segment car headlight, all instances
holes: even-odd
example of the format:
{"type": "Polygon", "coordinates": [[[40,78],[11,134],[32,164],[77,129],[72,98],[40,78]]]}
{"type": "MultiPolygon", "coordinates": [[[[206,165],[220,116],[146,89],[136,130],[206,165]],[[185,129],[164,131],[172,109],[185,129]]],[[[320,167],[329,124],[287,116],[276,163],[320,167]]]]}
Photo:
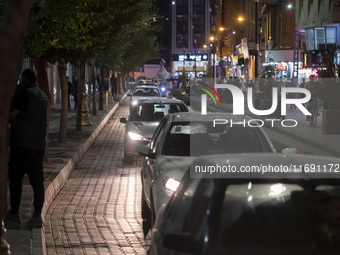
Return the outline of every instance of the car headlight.
{"type": "Polygon", "coordinates": [[[166,88],[165,87],[161,87],[161,91],[164,92],[166,91],[166,88]]]}
{"type": "Polygon", "coordinates": [[[135,140],[146,140],[142,135],[132,132],[128,132],[128,135],[130,139],[135,140]]]}
{"type": "Polygon", "coordinates": [[[172,178],[169,178],[165,180],[165,184],[164,184],[166,189],[171,190],[169,191],[175,192],[179,186],[180,184],[181,183],[176,180],[172,178]]]}

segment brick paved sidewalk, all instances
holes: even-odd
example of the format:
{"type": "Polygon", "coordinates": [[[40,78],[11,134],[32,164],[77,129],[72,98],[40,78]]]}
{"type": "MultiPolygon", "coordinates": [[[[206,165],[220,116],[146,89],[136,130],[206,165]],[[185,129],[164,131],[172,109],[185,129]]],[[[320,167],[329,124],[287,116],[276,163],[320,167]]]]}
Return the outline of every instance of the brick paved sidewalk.
{"type": "Polygon", "coordinates": [[[51,205],[46,215],[45,226],[45,234],[47,254],[146,254],[149,246],[148,242],[143,238],[142,221],[140,216],[141,188],[140,172],[141,162],[136,160],[129,165],[122,164],[123,155],[124,125],[119,122],[119,118],[128,116],[128,106],[120,107],[109,121],[80,163],[74,170],[61,191],[51,205]]]}

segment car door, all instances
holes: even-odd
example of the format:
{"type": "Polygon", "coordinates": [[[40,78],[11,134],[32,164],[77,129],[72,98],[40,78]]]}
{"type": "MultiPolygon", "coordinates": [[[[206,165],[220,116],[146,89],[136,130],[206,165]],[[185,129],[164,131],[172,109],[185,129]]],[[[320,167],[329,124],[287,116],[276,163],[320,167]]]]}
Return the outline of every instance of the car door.
{"type": "MultiPolygon", "coordinates": [[[[144,166],[142,169],[142,179],[144,192],[146,201],[150,206],[150,192],[151,184],[153,179],[154,165],[157,158],[153,159],[149,157],[146,157],[144,162],[144,166]]],[[[152,139],[151,138],[150,147],[151,151],[157,156],[156,152],[156,148],[158,148],[161,139],[163,134],[164,134],[164,130],[167,122],[168,117],[165,117],[160,123],[155,132],[152,139]]]]}

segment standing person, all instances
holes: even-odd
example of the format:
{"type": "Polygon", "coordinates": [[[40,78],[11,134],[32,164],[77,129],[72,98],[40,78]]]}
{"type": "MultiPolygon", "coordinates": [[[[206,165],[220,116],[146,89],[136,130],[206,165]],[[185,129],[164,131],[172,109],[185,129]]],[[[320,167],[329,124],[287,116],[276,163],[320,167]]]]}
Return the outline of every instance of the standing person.
{"type": "Polygon", "coordinates": [[[69,80],[69,78],[70,77],[66,76],[68,89],[68,108],[71,109],[70,102],[71,93],[72,89],[72,84],[69,80]]]}
{"type": "MultiPolygon", "coordinates": [[[[287,87],[295,87],[296,89],[297,85],[294,82],[294,78],[291,78],[291,80],[287,85],[287,87]]],[[[288,96],[288,98],[294,99],[297,98],[297,94],[295,93],[289,93],[288,96]]],[[[296,109],[296,105],[294,104],[290,104],[290,108],[291,110],[296,109]]]]}
{"type": "Polygon", "coordinates": [[[78,99],[78,81],[77,76],[73,76],[72,87],[71,92],[74,98],[74,100],[75,104],[74,109],[77,109],[78,99]]]}
{"type": "Polygon", "coordinates": [[[11,208],[8,212],[7,219],[14,221],[20,221],[19,209],[22,192],[22,180],[24,175],[27,174],[34,193],[34,212],[32,218],[28,221],[28,225],[32,227],[42,227],[41,213],[44,201],[44,194],[43,157],[45,152],[46,142],[47,114],[48,102],[48,98],[38,86],[36,80],[36,75],[32,70],[27,69],[22,72],[18,91],[12,100],[10,112],[10,153],[9,157],[8,170],[10,193],[10,202],[11,208]]]}

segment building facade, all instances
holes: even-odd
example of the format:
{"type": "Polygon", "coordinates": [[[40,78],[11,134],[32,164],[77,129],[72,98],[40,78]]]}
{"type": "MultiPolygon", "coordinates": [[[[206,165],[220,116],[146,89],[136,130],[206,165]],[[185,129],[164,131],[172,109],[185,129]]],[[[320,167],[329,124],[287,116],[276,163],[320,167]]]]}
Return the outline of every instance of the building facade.
{"type": "Polygon", "coordinates": [[[296,10],[296,30],[300,31],[303,37],[302,40],[304,44],[304,49],[302,57],[303,61],[303,67],[314,71],[327,68],[324,59],[325,55],[329,56],[334,54],[334,61],[338,64],[340,64],[340,18],[340,2],[335,0],[296,0],[295,6],[296,10]]]}
{"type": "Polygon", "coordinates": [[[199,77],[206,74],[210,58],[209,53],[210,19],[211,1],[207,0],[174,0],[172,3],[172,76],[178,76],[184,73],[191,77],[199,77]]]}
{"type": "Polygon", "coordinates": [[[293,73],[293,57],[295,28],[295,13],[293,9],[294,0],[283,0],[279,1],[269,0],[259,0],[258,5],[257,20],[258,18],[257,27],[255,21],[256,17],[255,4],[255,0],[243,0],[239,1],[225,0],[219,0],[218,22],[219,26],[231,28],[221,42],[216,42],[219,46],[218,51],[218,55],[223,59],[229,61],[225,73],[230,76],[242,76],[251,78],[255,78],[255,68],[256,28],[257,30],[257,41],[259,45],[258,54],[258,77],[262,77],[268,75],[268,71],[272,72],[274,75],[286,78],[291,78],[293,73]],[[242,16],[245,20],[241,23],[236,23],[237,16],[242,16]]]}

